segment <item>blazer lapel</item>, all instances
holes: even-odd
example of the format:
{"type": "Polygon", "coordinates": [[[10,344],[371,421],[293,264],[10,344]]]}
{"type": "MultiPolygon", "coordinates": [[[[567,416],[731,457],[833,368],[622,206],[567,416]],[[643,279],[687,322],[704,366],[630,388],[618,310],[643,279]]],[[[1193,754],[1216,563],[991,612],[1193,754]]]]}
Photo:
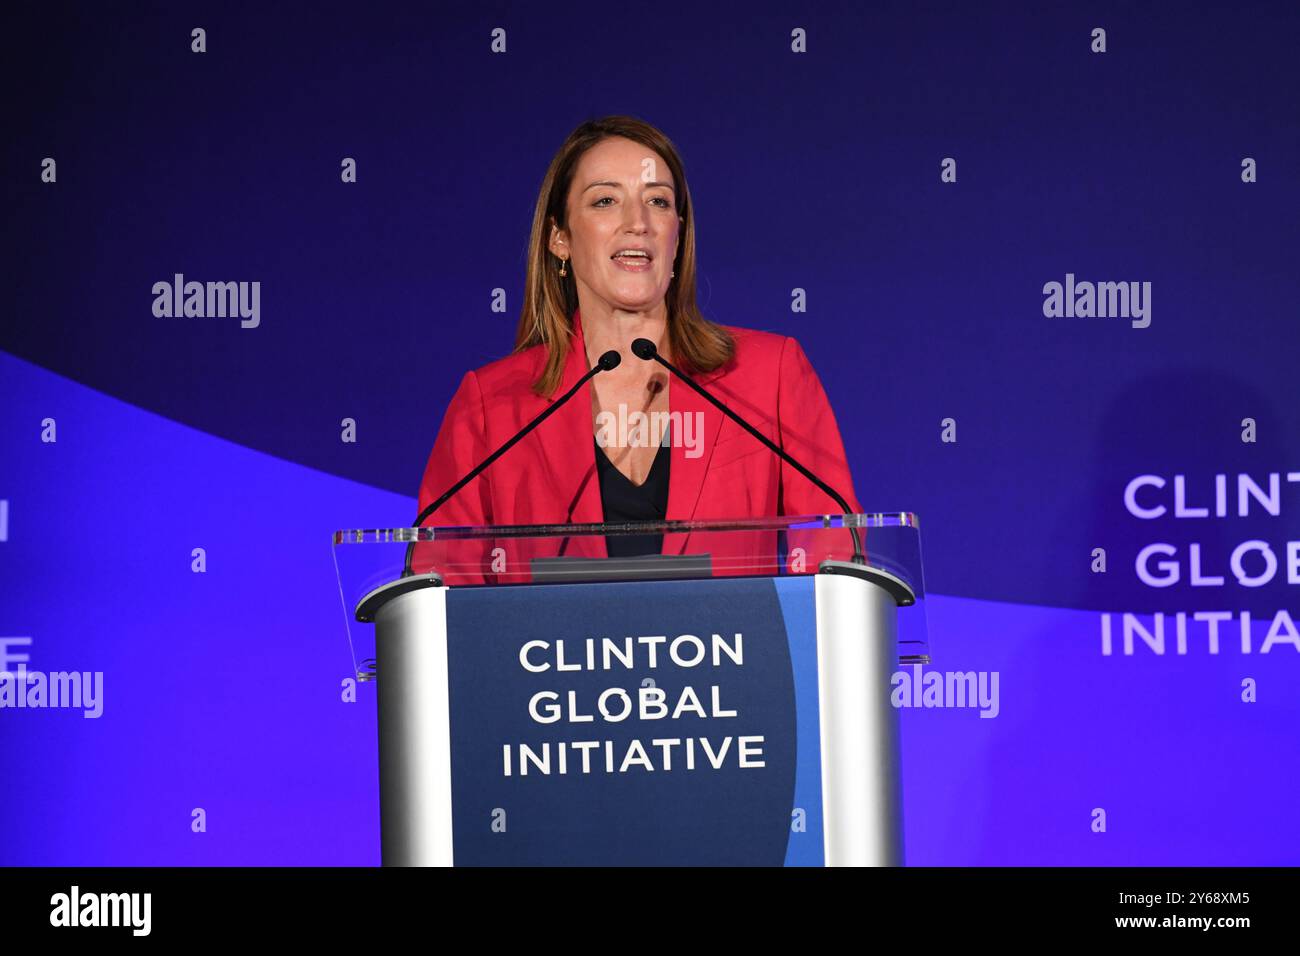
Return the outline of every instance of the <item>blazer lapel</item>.
{"type": "MultiPolygon", "coordinates": [[[[589,381],[540,429],[542,453],[546,461],[546,474],[550,476],[562,513],[555,518],[563,523],[598,523],[603,521],[603,508],[596,468],[591,408],[591,387],[589,381]]],[[[577,383],[588,370],[579,314],[575,309],[572,335],[560,387],[547,401],[552,404],[577,383]]],[[[608,557],[604,536],[583,537],[566,540],[560,553],[578,553],[599,557],[608,557]]]]}
{"type": "MultiPolygon", "coordinates": [[[[694,518],[704,481],[724,416],[721,412],[677,377],[672,375],[669,390],[670,412],[680,413],[680,426],[674,417],[674,428],[681,428],[681,435],[674,434],[671,452],[670,486],[667,520],[689,520],[694,518]]],[[[664,554],[682,554],[690,534],[678,533],[664,536],[664,554]]],[[[723,373],[720,369],[700,375],[692,376],[693,380],[706,387],[723,373]]]]}

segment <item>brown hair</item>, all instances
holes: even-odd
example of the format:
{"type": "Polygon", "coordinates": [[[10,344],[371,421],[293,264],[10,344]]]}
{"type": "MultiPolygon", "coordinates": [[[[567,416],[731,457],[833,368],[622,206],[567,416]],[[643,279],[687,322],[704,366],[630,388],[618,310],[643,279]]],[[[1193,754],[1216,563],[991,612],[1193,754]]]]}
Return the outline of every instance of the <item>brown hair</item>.
{"type": "Polygon", "coordinates": [[[524,301],[516,336],[516,353],[539,344],[546,346],[546,364],[532,389],[540,395],[552,394],[560,384],[573,330],[572,317],[579,303],[572,267],[563,278],[558,272],[560,260],[548,248],[551,217],[560,228],[566,228],[566,200],[579,160],[587,150],[609,137],[626,137],[655,151],[668,165],[674,179],[677,214],[682,217],[682,234],[666,299],[669,348],[674,361],[693,371],[711,371],[726,363],[733,355],[735,345],[730,334],[721,326],[705,318],[696,304],[696,267],[693,211],[683,165],[674,144],[659,129],[634,117],[618,115],[584,122],[569,135],[553,158],[543,180],[535,208],[529,244],[524,301]]]}

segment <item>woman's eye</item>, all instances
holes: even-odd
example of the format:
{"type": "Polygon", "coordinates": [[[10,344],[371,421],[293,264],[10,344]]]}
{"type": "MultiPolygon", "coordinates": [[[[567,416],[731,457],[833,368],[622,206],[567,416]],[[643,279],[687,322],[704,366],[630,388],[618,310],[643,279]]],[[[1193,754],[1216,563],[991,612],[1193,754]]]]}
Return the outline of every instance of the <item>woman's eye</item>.
{"type": "MultiPolygon", "coordinates": [[[[653,197],[650,202],[662,204],[659,207],[665,209],[672,208],[672,201],[663,197],[653,197]]],[[[612,197],[601,197],[592,203],[593,206],[600,207],[604,203],[614,201],[612,197]]]]}

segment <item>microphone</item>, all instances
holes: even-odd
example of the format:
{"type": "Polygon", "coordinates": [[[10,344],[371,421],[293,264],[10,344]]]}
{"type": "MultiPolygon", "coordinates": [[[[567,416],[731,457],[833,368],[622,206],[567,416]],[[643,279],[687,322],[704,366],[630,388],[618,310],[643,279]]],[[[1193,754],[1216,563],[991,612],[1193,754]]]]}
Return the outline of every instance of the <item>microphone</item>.
{"type": "MultiPolygon", "coordinates": [[[[436,500],[421,511],[412,526],[418,529],[424,520],[440,508],[459,491],[569,400],[591,379],[598,373],[616,368],[621,364],[621,354],[616,350],[609,350],[600,356],[595,365],[573,386],[561,397],[527,424],[512,437],[476,466],[436,500]]],[[[407,546],[402,577],[411,576],[413,555],[415,544],[414,539],[407,546]]]]}
{"type": "MultiPolygon", "coordinates": [[[[843,497],[816,475],[769,439],[738,414],[729,408],[704,388],[662,357],[653,342],[644,338],[637,338],[631,345],[632,354],[644,360],[657,362],[756,438],[766,447],[794,468],[835,501],[843,510],[844,514],[852,513],[852,509],[843,497]]],[[[866,564],[857,527],[850,527],[854,548],[853,563],[866,564]]]]}

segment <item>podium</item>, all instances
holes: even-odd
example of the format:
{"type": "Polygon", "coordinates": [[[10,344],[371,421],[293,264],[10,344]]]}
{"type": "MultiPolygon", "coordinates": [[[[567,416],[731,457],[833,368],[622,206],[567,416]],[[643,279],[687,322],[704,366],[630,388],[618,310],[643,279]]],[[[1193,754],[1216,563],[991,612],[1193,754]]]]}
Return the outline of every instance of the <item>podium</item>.
{"type": "Polygon", "coordinates": [[[897,666],[929,662],[917,517],[909,513],[576,525],[366,529],[335,532],[334,551],[356,677],[376,684],[382,857],[383,865],[900,865],[904,863],[898,714],[890,695],[897,666]],[[609,558],[617,539],[629,537],[659,553],[609,558]]]}

